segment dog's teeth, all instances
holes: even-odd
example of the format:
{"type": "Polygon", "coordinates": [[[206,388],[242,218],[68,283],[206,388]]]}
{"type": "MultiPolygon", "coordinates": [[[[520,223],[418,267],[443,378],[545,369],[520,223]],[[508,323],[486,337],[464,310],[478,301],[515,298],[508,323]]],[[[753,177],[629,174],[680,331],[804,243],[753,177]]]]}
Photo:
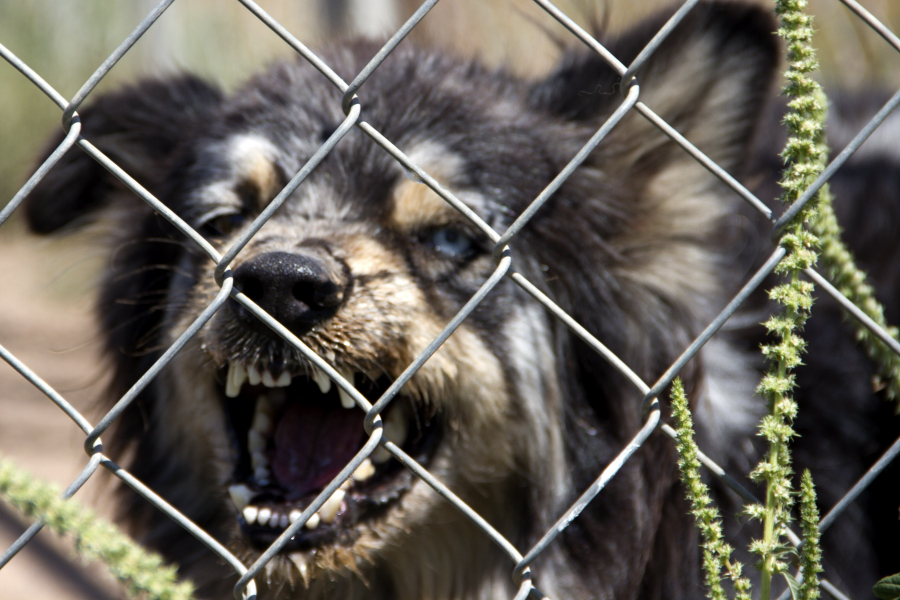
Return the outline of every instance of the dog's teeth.
{"type": "Polygon", "coordinates": [[[248,382],[252,385],[259,385],[261,382],[261,378],[259,370],[257,368],[255,363],[247,366],[248,382]]]}
{"type": "Polygon", "coordinates": [[[248,505],[254,494],[246,485],[241,484],[229,486],[228,491],[229,495],[236,509],[240,512],[248,505]]]}
{"type": "Polygon", "coordinates": [[[268,508],[263,508],[258,511],[257,521],[259,525],[263,526],[267,525],[272,514],[271,510],[268,508]]]}
{"type": "Polygon", "coordinates": [[[318,513],[322,521],[327,524],[333,523],[335,521],[337,514],[345,495],[343,490],[337,489],[332,495],[322,506],[319,510],[318,513]]]}
{"type": "Polygon", "coordinates": [[[380,446],[374,450],[370,457],[374,464],[380,465],[386,463],[390,459],[392,455],[383,447],[380,446]]]}
{"type": "Polygon", "coordinates": [[[289,522],[292,524],[298,520],[302,513],[298,510],[294,509],[289,514],[289,522]]]}
{"type": "Polygon", "coordinates": [[[311,530],[317,528],[320,523],[321,518],[318,512],[312,515],[306,523],[305,527],[311,530]]]}
{"type": "Polygon", "coordinates": [[[342,389],[339,388],[339,395],[341,404],[343,408],[348,409],[352,409],[355,405],[354,401],[349,394],[342,389]]]}
{"type": "Polygon", "coordinates": [[[225,392],[227,397],[234,398],[240,394],[241,387],[247,378],[247,371],[241,364],[231,360],[226,379],[226,388],[225,392]]]}
{"type": "Polygon", "coordinates": [[[339,489],[344,490],[349,490],[353,485],[354,481],[352,477],[342,482],[342,483],[339,487],[339,489]]]}
{"type": "Polygon", "coordinates": [[[247,506],[243,508],[242,513],[243,516],[248,525],[253,525],[256,521],[257,517],[259,513],[259,509],[254,506],[247,506]]]}
{"type": "Polygon", "coordinates": [[[408,425],[403,410],[399,407],[394,407],[393,410],[389,410],[386,415],[384,426],[384,435],[398,446],[402,446],[406,440],[408,432],[408,425]]]}
{"type": "Polygon", "coordinates": [[[267,441],[263,434],[254,429],[250,429],[248,433],[248,449],[252,455],[252,453],[260,453],[266,449],[267,441]]]}
{"type": "Polygon", "coordinates": [[[312,370],[312,378],[318,386],[322,394],[327,394],[331,388],[331,380],[325,373],[313,365],[312,370]]]}
{"type": "Polygon", "coordinates": [[[369,479],[375,472],[375,468],[371,459],[372,458],[366,458],[352,474],[352,479],[359,482],[369,479]]]}
{"type": "Polygon", "coordinates": [[[274,377],[268,369],[264,369],[261,374],[261,378],[262,384],[266,387],[271,388],[276,387],[276,383],[274,377]]]}
{"type": "MultiPolygon", "coordinates": [[[[341,404],[345,409],[350,409],[354,407],[355,403],[351,396],[346,392],[342,388],[338,387],[339,396],[341,404]]],[[[355,377],[353,372],[339,369],[338,372],[349,384],[354,385],[355,381],[355,377]]]]}
{"type": "Polygon", "coordinates": [[[256,431],[262,434],[267,434],[271,432],[273,424],[272,419],[269,415],[261,411],[257,411],[254,415],[251,427],[251,431],[256,431]]]}
{"type": "Polygon", "coordinates": [[[287,514],[283,514],[279,515],[278,523],[278,527],[282,529],[284,529],[288,526],[289,522],[289,518],[287,514]]]}
{"type": "Polygon", "coordinates": [[[259,468],[264,468],[269,466],[269,462],[265,454],[261,451],[251,451],[250,453],[252,466],[256,469],[259,468]]]}
{"type": "MultiPolygon", "coordinates": [[[[404,412],[400,407],[392,407],[387,413],[384,418],[384,437],[394,443],[398,446],[402,446],[405,442],[408,434],[408,427],[404,412]]],[[[388,461],[392,456],[384,447],[380,446],[371,455],[372,461],[376,464],[382,464],[388,461]]]]}
{"type": "Polygon", "coordinates": [[[272,412],[273,412],[271,404],[267,396],[261,395],[256,402],[253,419],[248,434],[248,445],[255,444],[254,446],[249,448],[251,452],[255,449],[260,450],[264,449],[266,437],[273,429],[272,412]],[[262,440],[262,444],[258,441],[251,441],[253,432],[256,432],[262,440]]]}
{"type": "Polygon", "coordinates": [[[275,382],[275,387],[286,387],[290,386],[292,379],[291,374],[286,370],[281,372],[278,378],[275,382]]]}
{"type": "Polygon", "coordinates": [[[338,390],[339,394],[340,402],[343,408],[348,409],[352,409],[355,405],[355,403],[351,396],[344,390],[339,388],[338,390]]]}

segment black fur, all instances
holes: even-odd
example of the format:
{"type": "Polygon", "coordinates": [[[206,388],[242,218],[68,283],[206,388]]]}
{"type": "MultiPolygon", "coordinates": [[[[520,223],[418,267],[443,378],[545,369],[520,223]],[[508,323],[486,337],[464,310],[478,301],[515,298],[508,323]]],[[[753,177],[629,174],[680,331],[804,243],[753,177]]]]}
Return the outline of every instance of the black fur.
{"type": "MultiPolygon", "coordinates": [[[[736,284],[739,240],[688,229],[655,235],[656,175],[693,162],[673,143],[632,113],[616,129],[512,244],[517,268],[650,383],[656,379],[696,335],[736,284]],[[710,276],[721,288],[710,297],[684,302],[693,282],[673,281],[663,287],[628,277],[679,249],[681,244],[703,250],[711,259],[695,266],[699,277],[710,276]]],[[[543,190],[621,101],[617,74],[596,56],[572,51],[553,74],[536,84],[448,56],[402,44],[360,90],[364,118],[402,150],[423,140],[436,141],[464,165],[447,187],[455,191],[475,190],[491,200],[480,215],[500,232],[543,190]]],[[[99,98],[82,114],[84,135],[189,223],[212,237],[199,193],[231,168],[219,146],[240,132],[262,135],[280,150],[276,166],[279,190],[341,121],[340,94],[305,62],[278,63],[229,97],[193,77],[147,80],[99,98]]],[[[99,216],[120,228],[97,308],[116,375],[109,398],[118,399],[161,353],[174,318],[189,308],[180,304],[205,278],[209,262],[184,237],[75,148],[30,195],[26,211],[34,231],[46,233],[99,216]]],[[[556,591],[576,596],[615,598],[690,598],[702,595],[696,535],[679,485],[672,442],[659,433],[652,437],[534,567],[539,586],[543,572],[556,591]]],[[[675,96],[674,102],[650,106],[734,175],[745,176],[753,138],[771,91],[779,53],[770,14],[742,4],[700,3],[637,76],[647,99],[675,96]],[[688,58],[685,49],[702,43],[703,69],[672,79],[688,58]],[[707,120],[726,111],[728,126],[707,132],[707,120]],[[728,85],[735,87],[727,105],[708,103],[728,85]]],[[[640,395],[607,363],[559,323],[548,319],[563,405],[560,419],[569,487],[559,500],[527,471],[511,477],[518,522],[500,529],[520,548],[528,548],[559,513],[588,486],[640,427],[640,395]]],[[[331,218],[323,200],[303,195],[314,186],[347,210],[340,225],[372,232],[370,237],[399,257],[435,313],[446,321],[459,310],[492,269],[489,245],[476,239],[472,253],[449,260],[434,255],[421,241],[428,231],[412,236],[393,230],[384,220],[386,199],[404,178],[392,158],[356,129],[341,142],[279,213],[300,220],[331,218]]],[[[801,371],[798,463],[812,465],[826,505],[846,488],[897,430],[873,425],[888,409],[867,387],[871,368],[843,331],[830,307],[809,324],[810,364],[801,371]],[[853,462],[839,470],[821,461],[837,454],[853,462]],[[837,437],[843,445],[835,453],[820,444],[837,437]],[[844,387],[820,378],[822,367],[844,387]],[[841,409],[805,410],[824,403],[841,409]]],[[[134,445],[136,458],[129,469],[219,539],[229,540],[235,527],[218,482],[199,479],[163,436],[167,416],[158,412],[160,384],[153,383],[121,419],[109,451],[113,456],[134,445]]],[[[137,497],[131,497],[125,512],[149,544],[180,563],[208,594],[226,598],[233,580],[195,541],[137,497]]],[[[858,594],[896,558],[887,548],[888,535],[865,521],[866,506],[889,505],[875,489],[857,509],[854,526],[836,527],[828,548],[837,558],[834,572],[858,594]],[[873,569],[854,575],[843,566],[842,541],[858,532],[873,569]]],[[[515,342],[497,334],[520,306],[531,306],[525,294],[507,279],[475,312],[468,323],[496,357],[517,352],[515,342]]],[[[838,197],[859,198],[868,189],[880,191],[878,210],[896,213],[891,184],[899,170],[860,162],[834,182],[838,197]]],[[[897,240],[873,232],[859,251],[887,289],[888,315],[898,316],[892,263],[872,249],[897,240]]],[[[668,18],[664,13],[606,44],[626,65],[668,18]]],[[[349,81],[377,49],[366,43],[324,51],[325,61],[349,81]]],[[[365,580],[372,595],[399,596],[402,582],[375,571],[365,580]]],[[[873,222],[846,202],[838,210],[854,230],[868,231],[873,222]]],[[[682,373],[694,397],[700,394],[703,366],[697,360],[682,373]]],[[[703,173],[697,192],[721,195],[723,207],[736,211],[717,183],[703,173]]],[[[451,593],[475,595],[486,583],[474,578],[451,593]]],[[[238,190],[248,215],[261,189],[238,190]]],[[[775,166],[759,160],[765,182],[772,182],[775,166]]],[[[347,267],[326,247],[327,261],[347,267]]],[[[516,380],[512,367],[504,365],[506,382],[516,380]]]]}

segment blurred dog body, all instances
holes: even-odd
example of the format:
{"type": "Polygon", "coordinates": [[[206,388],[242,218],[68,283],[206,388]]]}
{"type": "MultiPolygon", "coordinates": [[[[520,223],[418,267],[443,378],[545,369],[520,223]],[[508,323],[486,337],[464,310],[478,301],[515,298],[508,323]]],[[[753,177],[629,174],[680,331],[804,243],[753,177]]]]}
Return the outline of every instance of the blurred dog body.
{"type": "MultiPolygon", "coordinates": [[[[379,397],[459,310],[495,268],[490,245],[464,218],[355,128],[344,138],[252,239],[231,265],[235,286],[343,374],[371,401],[379,397]]],[[[626,380],[507,277],[407,384],[383,414],[386,434],[521,550],[533,545],[633,436],[641,425],[640,396],[626,380]]],[[[632,110],[511,244],[515,267],[647,380],[654,382],[719,310],[760,254],[732,193],[648,121],[632,110]]],[[[359,451],[366,439],[362,413],[321,371],[232,299],[199,331],[121,418],[107,452],[132,452],[131,472],[246,561],[254,561],[359,451]]],[[[278,63],[230,96],[192,76],[145,81],[100,97],[81,114],[83,135],[219,249],[227,249],[343,121],[339,93],[307,62],[278,63]]],[[[503,231],[554,178],[621,102],[618,75],[597,56],[572,52],[545,80],[528,82],[454,57],[401,44],[361,89],[362,117],[497,231],[503,231]]],[[[376,450],[266,568],[259,596],[287,598],[490,598],[514,596],[510,561],[480,530],[382,450],[376,450]]],[[[74,149],[34,191],[27,206],[31,226],[42,234],[94,218],[108,225],[113,258],[101,289],[99,312],[116,376],[109,398],[118,399],[207,306],[218,291],[209,258],[88,157],[74,149]]],[[[551,597],[656,598],[698,597],[702,585],[696,535],[680,488],[672,441],[655,434],[534,565],[537,586],[551,597]]],[[[700,3],[639,72],[641,100],[730,173],[748,174],[779,57],[772,17],[755,7],[731,3],[700,3]]],[[[709,451],[732,465],[749,459],[745,446],[763,409],[753,395],[759,376],[755,354],[737,334],[715,339],[683,373],[709,451]]],[[[208,597],[229,598],[236,578],[189,535],[137,496],[131,496],[123,512],[145,542],[178,563],[208,597]]],[[[378,49],[361,43],[325,50],[323,60],[348,81],[378,49]]],[[[666,20],[662,15],[606,42],[627,65],[666,20]]]]}

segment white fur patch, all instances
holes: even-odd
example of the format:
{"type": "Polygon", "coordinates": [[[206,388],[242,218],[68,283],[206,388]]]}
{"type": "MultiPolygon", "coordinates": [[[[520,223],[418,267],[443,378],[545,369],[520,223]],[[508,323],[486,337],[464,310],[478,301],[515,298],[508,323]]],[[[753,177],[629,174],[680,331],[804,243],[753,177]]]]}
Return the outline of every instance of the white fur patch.
{"type": "Polygon", "coordinates": [[[548,494],[548,504],[553,507],[564,498],[570,486],[562,436],[562,403],[556,373],[556,358],[546,316],[542,307],[530,303],[516,308],[515,313],[504,326],[504,337],[508,340],[510,352],[506,358],[515,373],[515,378],[511,385],[529,424],[528,468],[533,477],[540,477],[540,484],[548,494]]]}
{"type": "Polygon", "coordinates": [[[744,439],[751,435],[765,408],[764,400],[754,393],[761,377],[753,365],[756,356],[739,350],[722,340],[713,338],[700,350],[705,369],[703,386],[695,411],[698,433],[702,437],[704,452],[716,460],[721,460],[738,454],[742,451],[744,439]]]}

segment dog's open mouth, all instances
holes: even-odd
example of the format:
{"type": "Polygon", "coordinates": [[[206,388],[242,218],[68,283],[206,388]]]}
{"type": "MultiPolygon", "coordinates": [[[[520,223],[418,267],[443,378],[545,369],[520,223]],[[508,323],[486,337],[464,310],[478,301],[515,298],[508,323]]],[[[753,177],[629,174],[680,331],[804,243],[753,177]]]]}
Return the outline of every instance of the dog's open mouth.
{"type": "MultiPolygon", "coordinates": [[[[285,365],[275,369],[270,365],[244,365],[234,361],[222,369],[223,393],[235,457],[233,481],[227,490],[238,512],[238,521],[243,532],[256,546],[267,546],[287,528],[357,453],[368,439],[363,424],[365,413],[321,371],[313,366],[285,365]]],[[[324,504],[284,549],[303,549],[335,541],[351,544],[356,536],[354,525],[364,519],[374,518],[391,506],[412,485],[412,476],[380,446],[324,504]]],[[[427,463],[438,437],[438,427],[427,419],[421,418],[412,400],[401,394],[394,399],[384,414],[384,435],[420,462],[427,463]]],[[[341,372],[369,401],[376,401],[391,383],[387,376],[374,380],[363,373],[341,372]]]]}

